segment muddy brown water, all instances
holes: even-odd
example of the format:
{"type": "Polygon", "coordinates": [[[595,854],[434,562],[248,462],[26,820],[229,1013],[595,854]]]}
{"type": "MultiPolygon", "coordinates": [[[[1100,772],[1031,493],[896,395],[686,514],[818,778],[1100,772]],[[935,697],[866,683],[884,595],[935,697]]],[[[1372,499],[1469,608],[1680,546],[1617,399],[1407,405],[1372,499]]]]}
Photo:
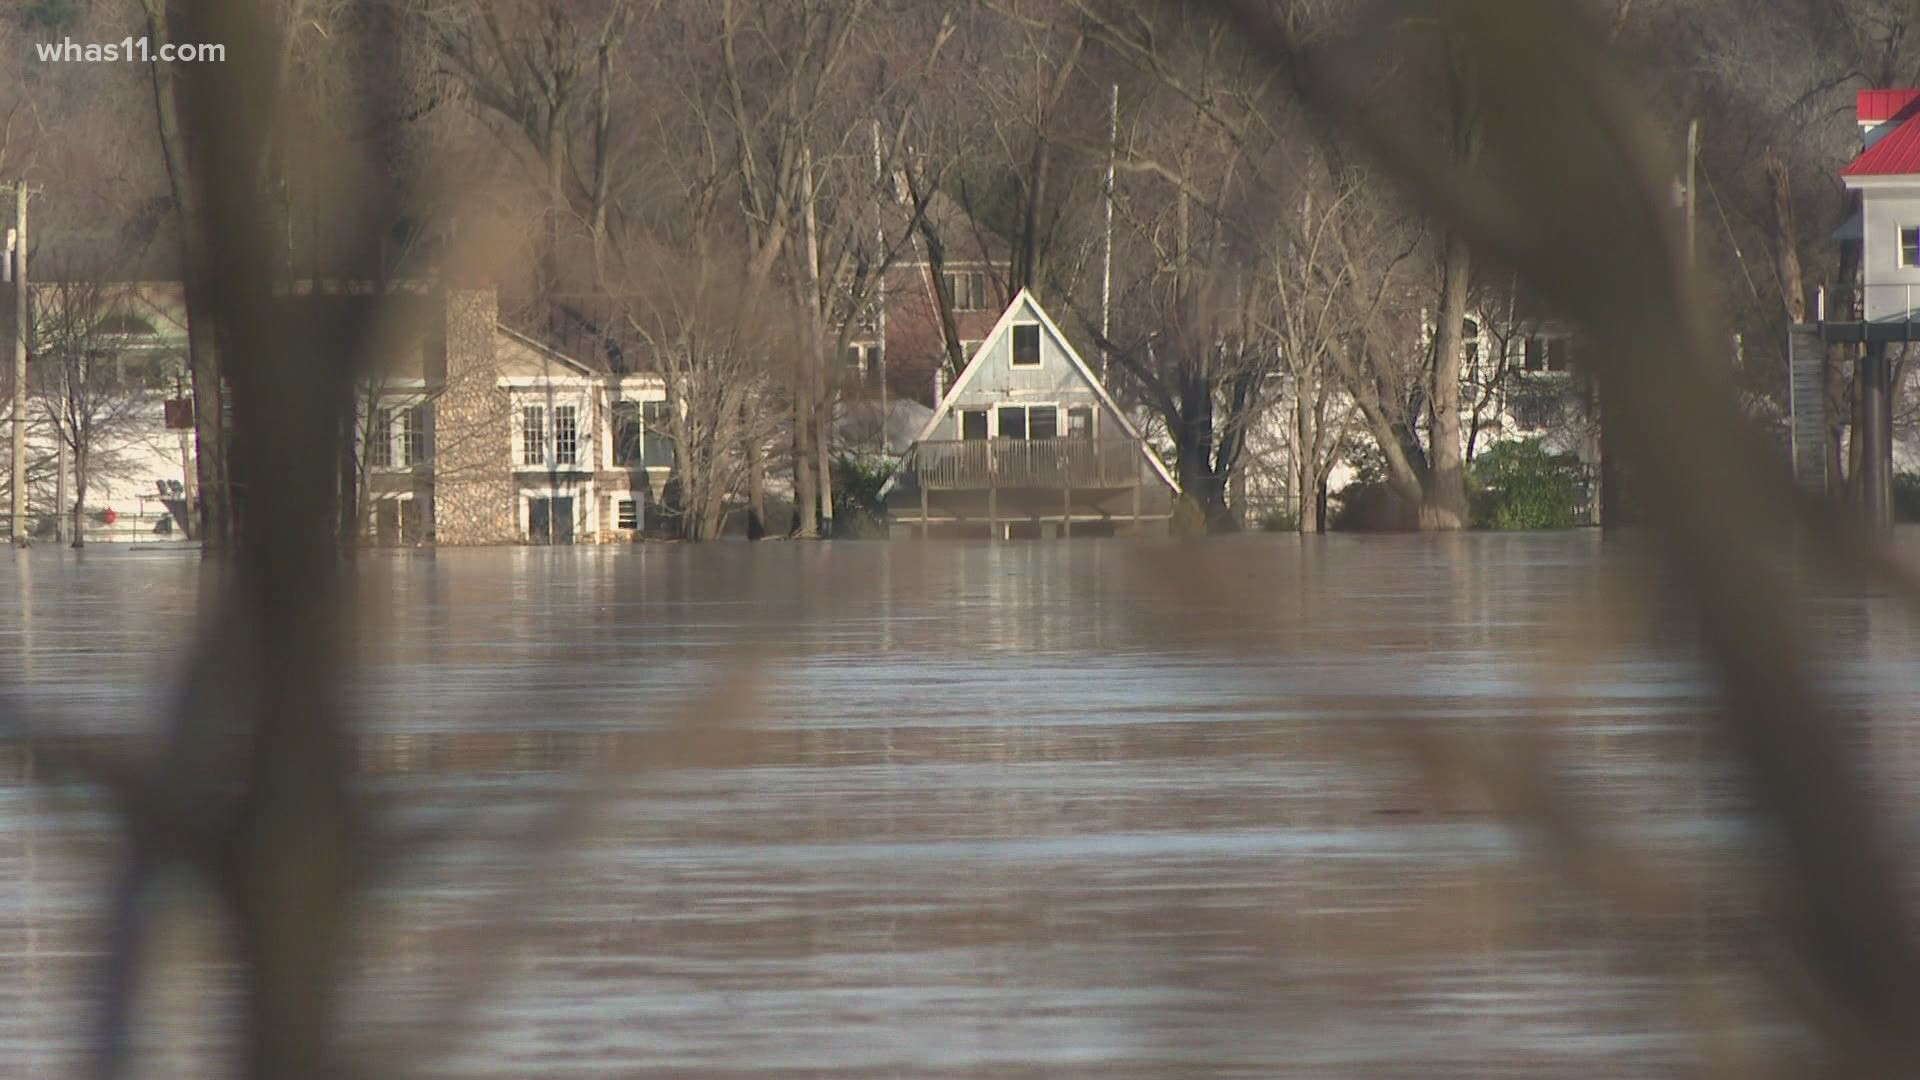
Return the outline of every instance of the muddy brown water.
{"type": "MultiPolygon", "coordinates": [[[[446,835],[360,911],[351,1035],[365,1044],[448,1031],[435,1073],[495,1076],[1149,1077],[1673,1075],[1732,1045],[1758,1053],[1792,1040],[1790,1027],[1726,976],[1744,926],[1718,872],[1756,850],[1735,780],[1701,727],[1714,694],[1665,582],[1630,541],[1579,534],[1431,538],[1245,537],[1207,543],[836,544],[374,553],[361,561],[362,675],[353,689],[367,792],[399,819],[446,835]],[[1434,746],[1507,746],[1546,746],[1556,790],[1684,898],[1658,915],[1629,911],[1549,858],[1540,835],[1493,814],[1483,783],[1437,763],[1434,746]],[[626,760],[561,846],[529,840],[583,780],[626,760]],[[662,764],[688,734],[720,730],[730,757],[681,768],[662,764]],[[465,1001],[467,1027],[446,1027],[447,1001],[465,1001]]],[[[186,551],[0,554],[0,709],[56,717],[52,738],[123,742],[155,723],[190,630],[202,566],[186,551]]],[[[48,789],[28,746],[0,744],[0,1075],[61,1077],[75,1070],[101,937],[100,892],[114,849],[103,810],[81,789],[48,789]]],[[[1876,771],[1894,781],[1914,775],[1920,672],[1913,624],[1884,600],[1839,598],[1818,607],[1835,697],[1858,708],[1876,771]]],[[[152,1077],[213,1074],[229,984],[188,886],[170,887],[141,1038],[152,1077]]]]}

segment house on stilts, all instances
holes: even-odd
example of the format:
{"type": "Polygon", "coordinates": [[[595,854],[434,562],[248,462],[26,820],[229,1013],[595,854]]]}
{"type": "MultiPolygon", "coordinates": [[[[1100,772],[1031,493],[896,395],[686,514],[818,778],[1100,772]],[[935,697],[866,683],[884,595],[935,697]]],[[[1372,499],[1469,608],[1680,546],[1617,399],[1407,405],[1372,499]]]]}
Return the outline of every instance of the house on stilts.
{"type": "Polygon", "coordinates": [[[881,492],[897,536],[984,537],[1003,539],[1166,533],[1179,485],[1050,317],[1026,289],[1016,295],[943,398],[881,492]]]}

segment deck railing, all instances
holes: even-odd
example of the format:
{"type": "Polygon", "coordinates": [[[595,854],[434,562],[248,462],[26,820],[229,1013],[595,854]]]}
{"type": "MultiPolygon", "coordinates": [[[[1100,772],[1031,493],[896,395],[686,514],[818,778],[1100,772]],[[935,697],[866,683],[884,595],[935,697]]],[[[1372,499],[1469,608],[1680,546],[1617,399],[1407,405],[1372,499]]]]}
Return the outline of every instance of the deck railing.
{"type": "Polygon", "coordinates": [[[1063,437],[1049,439],[929,440],[916,443],[907,467],[915,472],[922,487],[932,490],[968,490],[994,487],[1109,488],[1130,486],[1137,481],[1141,464],[1139,447],[1134,442],[1063,437]]]}

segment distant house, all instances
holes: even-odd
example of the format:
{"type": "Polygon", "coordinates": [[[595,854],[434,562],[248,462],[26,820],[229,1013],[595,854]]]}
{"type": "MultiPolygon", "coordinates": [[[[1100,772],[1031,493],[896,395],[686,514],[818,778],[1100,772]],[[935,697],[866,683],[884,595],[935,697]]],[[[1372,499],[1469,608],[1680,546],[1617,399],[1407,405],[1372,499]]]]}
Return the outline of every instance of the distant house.
{"type": "Polygon", "coordinates": [[[370,535],[380,543],[463,545],[512,543],[561,544],[625,541],[638,536],[665,488],[674,457],[665,435],[665,381],[655,374],[612,371],[571,357],[501,323],[492,289],[435,291],[439,310],[422,322],[428,332],[421,342],[378,370],[363,396],[361,430],[370,535]]]}
{"type": "Polygon", "coordinates": [[[1840,172],[1843,185],[1860,196],[1860,215],[1843,230],[1843,237],[1860,243],[1861,291],[1851,311],[1837,310],[1824,313],[1830,320],[1863,319],[1867,322],[1912,324],[1920,307],[1920,89],[1862,90],[1857,97],[1857,119],[1863,135],[1863,153],[1840,172]]]}
{"type": "Polygon", "coordinates": [[[1164,531],[1179,486],[1036,299],[1023,289],[1002,312],[912,443],[897,472],[881,491],[898,534],[1010,538],[1164,531]]]}

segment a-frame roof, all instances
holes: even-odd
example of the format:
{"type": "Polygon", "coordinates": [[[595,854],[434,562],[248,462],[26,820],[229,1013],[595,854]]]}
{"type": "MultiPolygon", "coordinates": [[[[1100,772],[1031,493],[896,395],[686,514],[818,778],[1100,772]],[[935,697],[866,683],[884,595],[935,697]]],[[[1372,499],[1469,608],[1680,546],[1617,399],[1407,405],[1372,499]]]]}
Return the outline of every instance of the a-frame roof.
{"type": "MultiPolygon", "coordinates": [[[[1093,392],[1111,416],[1117,420],[1154,471],[1177,494],[1180,490],[1178,483],[1165,466],[1150,450],[1138,431],[1074,348],[1069,340],[1028,289],[1022,288],[1009,304],[985,339],[977,346],[967,365],[948,390],[916,438],[916,442],[928,439],[951,412],[968,385],[977,375],[996,342],[1010,333],[1015,323],[1028,321],[1020,316],[1024,310],[1032,320],[1039,322],[1058,344],[1074,370],[1093,392]]],[[[891,477],[881,491],[883,496],[893,485],[891,477]]]]}

